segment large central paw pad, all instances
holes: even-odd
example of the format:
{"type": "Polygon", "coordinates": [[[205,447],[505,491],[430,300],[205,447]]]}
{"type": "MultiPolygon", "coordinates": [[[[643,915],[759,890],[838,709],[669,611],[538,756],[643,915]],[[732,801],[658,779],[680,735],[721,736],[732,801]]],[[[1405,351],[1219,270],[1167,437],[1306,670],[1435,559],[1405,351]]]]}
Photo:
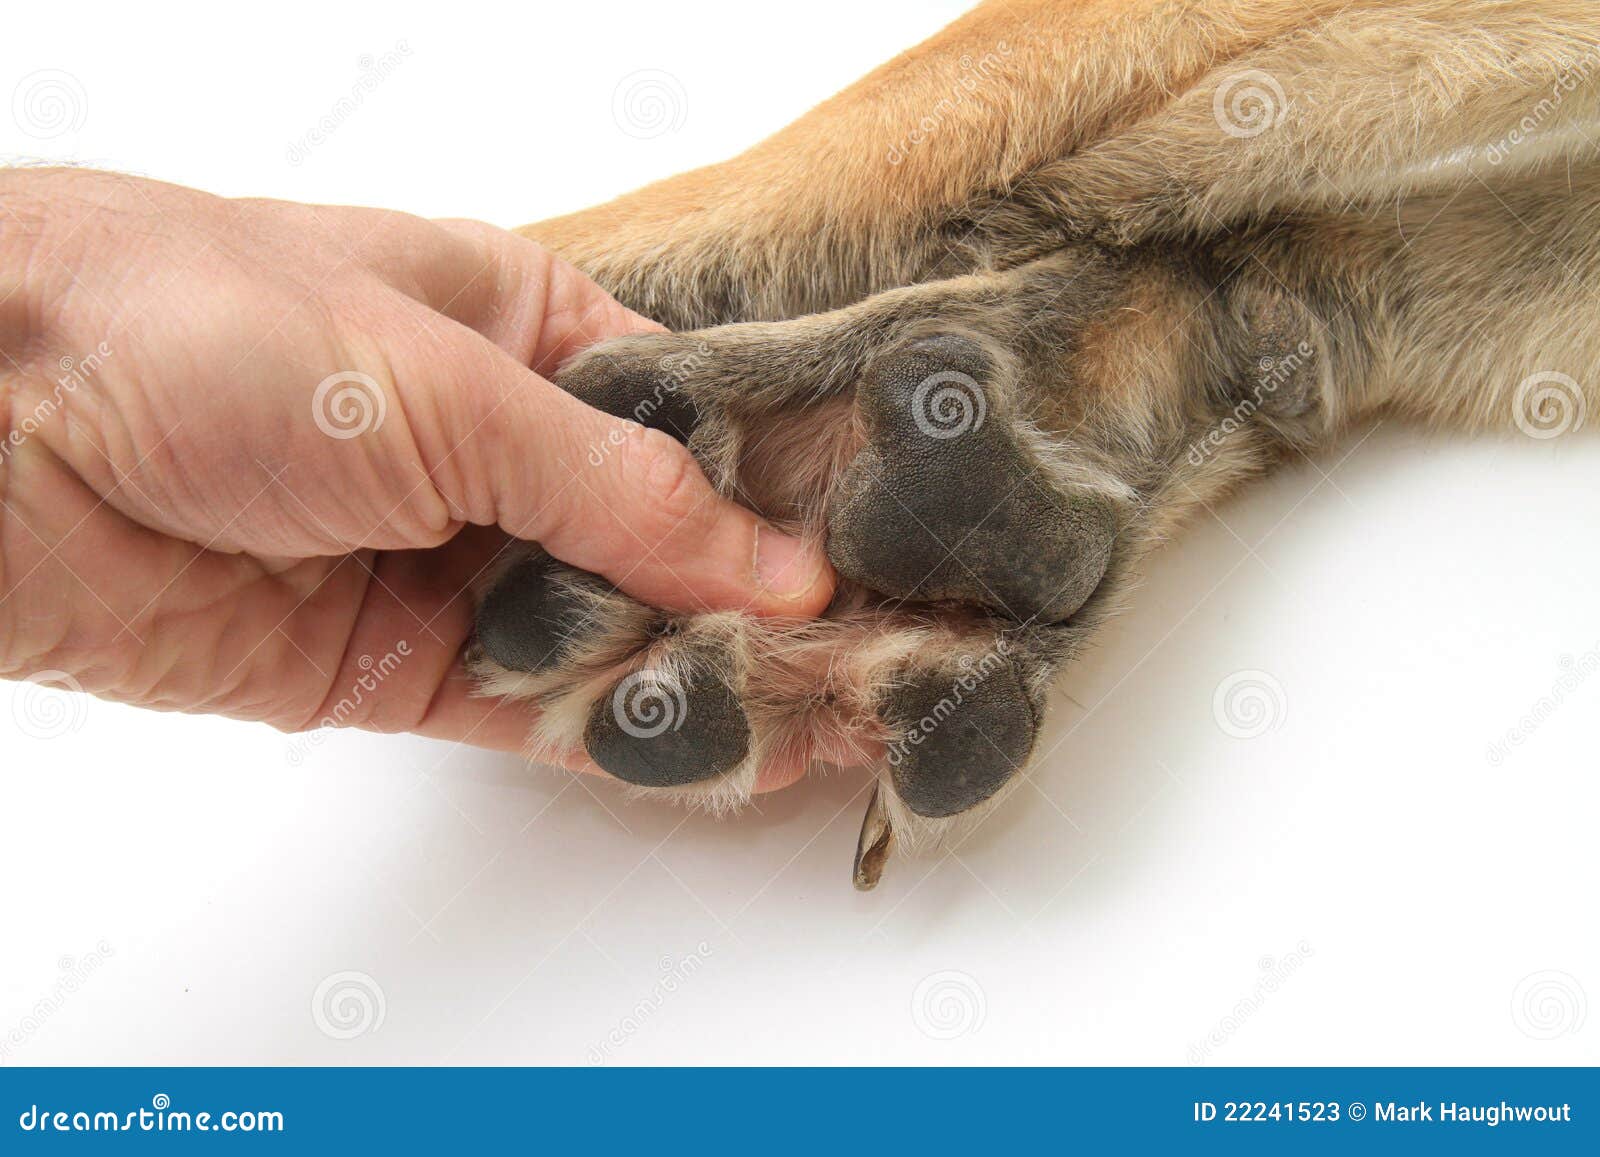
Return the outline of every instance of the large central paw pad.
{"type": "Polygon", "coordinates": [[[839,479],[828,505],[829,555],[840,573],[883,594],[901,598],[971,602],[1018,620],[1047,624],[1067,619],[1091,595],[1107,569],[1117,528],[1113,506],[1102,493],[1060,481],[1032,445],[1040,436],[1014,414],[999,366],[978,343],[955,335],[919,339],[874,361],[858,384],[857,405],[868,441],[839,479]]]}

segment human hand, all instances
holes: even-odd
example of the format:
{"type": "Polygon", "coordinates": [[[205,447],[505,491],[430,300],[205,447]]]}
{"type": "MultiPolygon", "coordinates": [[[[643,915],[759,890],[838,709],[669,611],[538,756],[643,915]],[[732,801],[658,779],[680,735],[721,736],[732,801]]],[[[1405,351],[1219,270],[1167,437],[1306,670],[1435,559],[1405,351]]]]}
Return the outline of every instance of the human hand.
{"type": "MultiPolygon", "coordinates": [[[[669,437],[591,410],[545,380],[563,359],[601,338],[658,329],[533,243],[479,222],[423,220],[388,211],[221,198],[148,180],[80,170],[0,171],[0,570],[0,676],[63,671],[90,692],[152,708],[217,713],[297,731],[329,722],[520,749],[530,724],[525,709],[474,696],[460,659],[473,625],[470,587],[515,537],[539,541],[556,558],[604,577],[638,599],[674,610],[747,609],[761,615],[807,617],[826,607],[835,581],[824,555],[714,494],[688,452],[669,437]]],[[[769,768],[763,785],[787,783],[804,769],[769,768]]],[[[594,769],[579,752],[567,765],[594,769]]]]}

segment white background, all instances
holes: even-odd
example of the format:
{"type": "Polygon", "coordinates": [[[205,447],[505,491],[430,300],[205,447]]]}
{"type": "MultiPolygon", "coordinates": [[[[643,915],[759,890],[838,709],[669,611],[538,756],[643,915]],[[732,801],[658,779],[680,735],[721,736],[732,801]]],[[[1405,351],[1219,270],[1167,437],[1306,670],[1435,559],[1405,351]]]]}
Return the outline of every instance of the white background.
{"type": "MultiPolygon", "coordinates": [[[[852,893],[847,874],[863,801],[860,782],[818,778],[726,823],[622,799],[615,789],[438,742],[337,733],[312,746],[256,725],[157,714],[4,685],[0,694],[0,1062],[583,1062],[1554,1063],[1599,1063],[1600,932],[1595,920],[1599,676],[1561,688],[1563,672],[1600,647],[1597,414],[1586,432],[1545,442],[1518,436],[1476,442],[1383,426],[1247,492],[1158,556],[1131,611],[1061,683],[1041,765],[971,843],[940,859],[895,862],[876,894],[852,893]],[[1268,731],[1253,739],[1226,735],[1213,712],[1217,688],[1241,670],[1266,673],[1268,731]],[[1544,696],[1561,706],[1497,764],[1488,755],[1544,696]]],[[[41,141],[0,106],[0,155],[77,159],[232,193],[383,205],[512,225],[580,206],[742,148],[956,15],[957,2],[623,5],[312,4],[284,0],[244,16],[209,4],[159,16],[145,5],[14,4],[0,48],[0,100],[42,69],[66,72],[74,106],[63,135],[41,141]],[[669,73],[674,127],[642,140],[618,127],[613,94],[640,69],[669,73]],[[380,56],[404,40],[410,55],[299,165],[286,154],[380,56]]]]}

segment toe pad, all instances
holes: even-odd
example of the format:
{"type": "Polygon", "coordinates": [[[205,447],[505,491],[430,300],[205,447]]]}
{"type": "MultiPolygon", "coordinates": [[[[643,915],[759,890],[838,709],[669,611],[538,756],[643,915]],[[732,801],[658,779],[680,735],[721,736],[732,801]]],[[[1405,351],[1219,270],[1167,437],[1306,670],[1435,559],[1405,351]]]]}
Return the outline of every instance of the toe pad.
{"type": "Polygon", "coordinates": [[[579,585],[586,582],[596,587],[599,581],[569,568],[541,551],[514,565],[485,596],[477,612],[476,627],[478,641],[488,657],[509,670],[530,673],[542,672],[557,666],[592,625],[592,610],[579,585]]]}
{"type": "Polygon", "coordinates": [[[674,787],[699,782],[728,772],[745,760],[750,748],[750,730],[727,663],[701,662],[693,664],[685,676],[674,670],[643,669],[624,678],[594,704],[583,736],[590,757],[609,774],[641,787],[674,787]]]}
{"type": "Polygon", "coordinates": [[[911,811],[924,817],[947,817],[963,812],[991,797],[1021,768],[1032,750],[1036,729],[1035,716],[1015,668],[1008,661],[989,656],[955,673],[921,673],[901,683],[888,694],[878,712],[896,735],[887,745],[894,791],[911,811]]]}

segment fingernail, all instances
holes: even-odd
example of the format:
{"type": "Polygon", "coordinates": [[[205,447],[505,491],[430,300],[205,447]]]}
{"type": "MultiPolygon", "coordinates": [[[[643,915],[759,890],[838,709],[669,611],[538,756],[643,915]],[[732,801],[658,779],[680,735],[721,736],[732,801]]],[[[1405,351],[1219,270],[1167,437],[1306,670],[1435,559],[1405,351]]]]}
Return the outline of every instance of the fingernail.
{"type": "Polygon", "coordinates": [[[819,548],[763,525],[757,525],[754,571],[757,584],[765,591],[787,601],[798,601],[813,591],[825,573],[826,559],[819,548]]]}

